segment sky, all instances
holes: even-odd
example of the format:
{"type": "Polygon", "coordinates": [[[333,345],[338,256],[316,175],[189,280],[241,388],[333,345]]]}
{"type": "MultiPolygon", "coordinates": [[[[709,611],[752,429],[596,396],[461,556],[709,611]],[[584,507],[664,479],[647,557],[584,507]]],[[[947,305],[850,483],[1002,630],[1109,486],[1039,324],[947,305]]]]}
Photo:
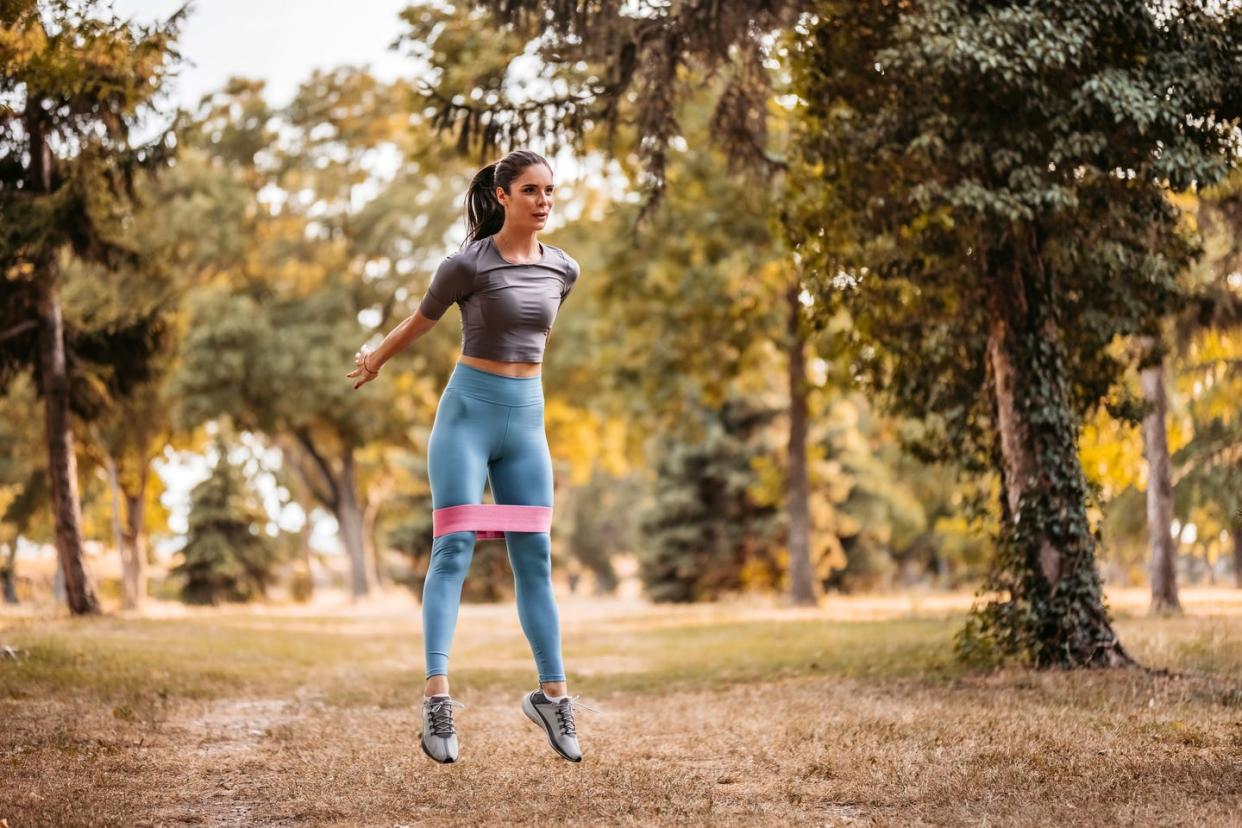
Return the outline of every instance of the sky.
{"type": "MultiPolygon", "coordinates": [[[[364,0],[344,4],[331,0],[299,0],[295,3],[272,0],[195,0],[183,25],[179,44],[183,60],[171,90],[173,101],[191,108],[203,95],[222,86],[232,74],[267,80],[271,103],[279,106],[290,100],[298,85],[317,68],[326,69],[344,64],[367,65],[380,79],[390,80],[410,70],[413,61],[388,48],[402,28],[397,15],[411,0],[364,0]]],[[[182,4],[182,0],[112,0],[117,15],[141,23],[151,23],[168,18],[182,4]]]]}

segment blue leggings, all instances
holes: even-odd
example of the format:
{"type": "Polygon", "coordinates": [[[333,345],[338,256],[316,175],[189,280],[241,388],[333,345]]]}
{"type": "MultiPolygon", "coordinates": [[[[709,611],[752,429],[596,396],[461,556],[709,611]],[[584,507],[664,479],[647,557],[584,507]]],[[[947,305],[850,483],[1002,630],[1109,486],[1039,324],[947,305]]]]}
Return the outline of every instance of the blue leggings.
{"type": "MultiPolygon", "coordinates": [[[[495,504],[553,506],[552,464],[544,426],[544,403],[540,376],[517,378],[482,370],[458,362],[438,403],[428,447],[428,470],[434,509],[464,504],[481,504],[485,480],[489,480],[495,504]]],[[[532,649],[540,682],[564,681],[558,614],[551,583],[551,548],[549,532],[504,531],[504,536],[514,577],[519,621],[532,649]]],[[[434,538],[422,599],[426,676],[447,675],[448,658],[457,618],[462,586],[472,560],[476,531],[454,531],[434,538]]]]}

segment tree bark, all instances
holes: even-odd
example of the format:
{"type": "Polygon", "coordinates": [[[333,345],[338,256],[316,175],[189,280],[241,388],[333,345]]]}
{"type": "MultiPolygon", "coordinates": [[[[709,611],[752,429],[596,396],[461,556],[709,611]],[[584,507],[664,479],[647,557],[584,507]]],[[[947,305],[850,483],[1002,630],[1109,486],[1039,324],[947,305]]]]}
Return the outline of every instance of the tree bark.
{"type": "MultiPolygon", "coordinates": [[[[44,399],[45,430],[49,459],[48,465],[58,559],[63,576],[67,602],[73,614],[94,614],[100,611],[97,594],[83,561],[80,505],[74,444],[70,420],[69,393],[62,313],[56,290],[57,266],[54,250],[46,250],[34,261],[39,323],[39,380],[44,399]]],[[[51,195],[53,156],[45,136],[41,101],[32,96],[27,99],[25,125],[29,138],[31,190],[51,195]]]]}
{"type": "MultiPolygon", "coordinates": [[[[123,540],[121,525],[121,509],[117,466],[115,460],[107,448],[102,450],[110,497],[111,522],[114,547],[122,559],[122,567],[124,567],[123,554],[122,550],[123,540]]],[[[96,441],[102,446],[102,442],[95,434],[96,441]]]]}
{"type": "Polygon", "coordinates": [[[0,571],[0,581],[3,587],[3,599],[6,604],[18,604],[15,582],[16,578],[16,560],[17,544],[15,540],[5,545],[5,562],[3,567],[0,571]]]}
{"type": "MultiPolygon", "coordinates": [[[[1179,613],[1183,611],[1179,601],[1175,567],[1176,553],[1171,531],[1172,511],[1172,487],[1166,427],[1167,405],[1163,358],[1160,362],[1141,370],[1141,382],[1144,396],[1150,405],[1150,409],[1143,422],[1144,453],[1148,468],[1147,509],[1150,555],[1151,598],[1149,613],[1179,613]]],[[[1153,337],[1143,337],[1142,346],[1149,351],[1157,346],[1153,337]]]]}
{"type": "Polygon", "coordinates": [[[790,598],[792,604],[802,606],[816,606],[817,602],[809,551],[810,520],[809,507],[809,485],[807,463],[807,425],[808,415],[805,352],[805,338],[801,322],[801,285],[795,280],[787,290],[788,316],[787,338],[790,399],[788,510],[788,531],[790,598]]]}
{"type": "Polygon", "coordinates": [[[313,552],[311,541],[313,526],[311,519],[312,510],[314,506],[314,500],[303,487],[298,487],[301,492],[298,499],[299,503],[305,514],[305,521],[300,533],[300,549],[307,581],[307,591],[306,595],[308,600],[314,595],[315,576],[313,564],[313,552]]]}
{"type": "Polygon", "coordinates": [[[124,491],[124,499],[126,507],[126,518],[123,531],[123,598],[127,609],[140,609],[146,597],[147,574],[146,563],[145,495],[148,479],[145,465],[140,471],[138,488],[136,492],[124,491]]]}
{"type": "Polygon", "coordinates": [[[63,324],[60,305],[54,289],[55,263],[48,257],[38,282],[40,329],[39,334],[41,388],[44,396],[45,430],[57,552],[63,575],[67,604],[74,614],[98,614],[100,608],[94,585],[84,564],[81,528],[82,519],[78,488],[76,459],[69,412],[69,389],[65,357],[63,324]]]}
{"type": "Polygon", "coordinates": [[[380,505],[384,499],[378,487],[371,487],[368,491],[366,505],[363,512],[363,537],[371,570],[371,577],[377,588],[383,589],[387,587],[388,581],[382,563],[382,554],[378,540],[375,533],[380,505]]]}
{"type": "Polygon", "coordinates": [[[336,513],[343,542],[350,562],[351,592],[354,598],[369,596],[372,585],[371,571],[368,565],[364,542],[364,531],[363,510],[358,498],[354,449],[347,447],[342,452],[342,469],[338,491],[339,495],[336,513]]]}
{"type": "Polygon", "coordinates": [[[355,459],[352,447],[342,449],[342,468],[339,476],[329,462],[317,449],[311,434],[307,429],[295,429],[294,434],[305,458],[291,457],[295,468],[312,496],[330,509],[337,520],[341,541],[345,548],[350,568],[351,592],[355,598],[369,595],[371,580],[363,539],[363,512],[357,492],[355,459]]]}
{"type": "Polygon", "coordinates": [[[1002,489],[1007,508],[1003,530],[1009,542],[1017,544],[1020,552],[1010,588],[1011,600],[1026,601],[1044,614],[1037,626],[1040,667],[1060,662],[1069,666],[1120,666],[1134,663],[1116,637],[1104,606],[1085,506],[1086,488],[1077,451],[1077,439],[1069,406],[1063,356],[1052,310],[1053,290],[1037,263],[1017,251],[995,271],[989,300],[988,369],[992,380],[1003,478],[1002,489]]]}
{"type": "Polygon", "coordinates": [[[1242,589],[1242,525],[1235,525],[1232,530],[1233,554],[1235,585],[1237,588],[1242,589]]]}

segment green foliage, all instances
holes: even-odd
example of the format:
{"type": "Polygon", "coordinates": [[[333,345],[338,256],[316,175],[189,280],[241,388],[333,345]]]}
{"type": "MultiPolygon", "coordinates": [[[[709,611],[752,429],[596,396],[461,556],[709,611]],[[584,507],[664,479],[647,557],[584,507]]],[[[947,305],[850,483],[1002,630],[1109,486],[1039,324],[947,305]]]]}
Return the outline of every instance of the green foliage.
{"type": "Polygon", "coordinates": [[[1093,554],[1098,538],[1086,520],[1087,489],[1074,446],[1080,419],[1104,398],[1126,368],[1106,346],[1117,336],[1151,332],[1158,318],[1184,301],[1175,277],[1196,251],[1165,191],[1215,181],[1227,172],[1237,149],[1235,128],[1242,110],[1242,13],[1177,2],[1161,11],[1119,2],[990,3],[943,0],[912,6],[875,0],[861,3],[820,2],[791,39],[793,91],[797,96],[795,182],[784,224],[816,295],[820,319],[842,304],[856,322],[851,347],[860,381],[897,413],[926,417],[929,427],[914,446],[926,457],[955,460],[978,472],[1002,468],[993,373],[997,357],[1012,368],[1018,450],[1033,459],[1015,511],[1005,501],[994,569],[984,589],[994,600],[970,622],[959,643],[964,655],[1020,656],[1040,665],[1106,663],[1120,652],[1101,601],[1093,554]],[[1046,544],[1060,556],[1052,583],[1040,561],[1046,544]],[[997,336],[1000,351],[988,358],[989,336],[997,336]]]}
{"type": "Polygon", "coordinates": [[[718,409],[700,406],[695,413],[702,430],[700,438],[686,441],[673,434],[657,440],[658,468],[652,504],[641,516],[643,539],[639,553],[640,575],[648,595],[657,602],[711,600],[743,587],[743,572],[756,567],[775,577],[781,566],[774,553],[782,523],[780,510],[770,505],[758,505],[750,492],[757,479],[752,462],[766,450],[761,441],[762,428],[778,413],[755,405],[745,397],[732,396],[718,409]]]}
{"type": "MultiPolygon", "coordinates": [[[[131,146],[129,129],[152,104],[175,60],[173,45],[185,10],[161,24],[146,27],[118,18],[100,2],[14,0],[0,8],[0,96],[7,104],[0,108],[0,332],[0,389],[37,362],[37,283],[54,283],[62,252],[69,251],[79,260],[104,266],[100,276],[122,266],[151,267],[128,228],[139,192],[136,182],[142,173],[166,166],[174,147],[164,134],[145,146],[131,146]]],[[[91,365],[118,394],[145,378],[146,364],[160,347],[163,326],[158,314],[143,305],[107,320],[66,319],[66,360],[71,383],[71,405],[78,414],[92,417],[104,403],[77,363],[91,365]]]]}
{"type": "Polygon", "coordinates": [[[275,580],[274,569],[280,558],[276,541],[264,532],[269,517],[249,484],[241,467],[228,459],[226,445],[221,441],[216,442],[217,459],[210,476],[192,489],[187,541],[181,552],[182,559],[169,573],[183,580],[182,599],[190,603],[217,604],[225,601],[242,602],[265,596],[267,587],[275,580]]]}
{"type": "Polygon", "coordinates": [[[639,510],[645,482],[637,472],[620,477],[598,469],[588,483],[573,490],[572,527],[568,540],[569,553],[595,575],[597,587],[601,593],[609,593],[615,590],[619,582],[612,560],[613,556],[637,549],[639,541],[639,510]]]}
{"type": "MultiPolygon", "coordinates": [[[[658,430],[673,429],[694,416],[689,410],[699,400],[718,406],[729,393],[788,384],[781,379],[787,310],[785,295],[795,277],[771,225],[778,212],[780,188],[750,188],[728,174],[728,160],[720,152],[704,150],[677,154],[666,170],[671,187],[659,209],[639,231],[633,223],[638,207],[617,204],[609,217],[603,262],[600,300],[607,312],[599,317],[594,338],[603,344],[595,358],[608,367],[609,386],[628,420],[658,430]]],[[[689,142],[706,144],[713,87],[709,84],[679,112],[689,142]]]]}

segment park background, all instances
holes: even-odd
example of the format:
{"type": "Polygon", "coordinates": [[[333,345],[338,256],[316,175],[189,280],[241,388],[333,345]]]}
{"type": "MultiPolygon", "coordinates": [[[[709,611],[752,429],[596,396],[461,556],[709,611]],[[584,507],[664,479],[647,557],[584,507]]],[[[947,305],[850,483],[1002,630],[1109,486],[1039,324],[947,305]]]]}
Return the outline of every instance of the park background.
{"type": "Polygon", "coordinates": [[[523,822],[1230,823],[1242,805],[1242,172],[1238,171],[1239,14],[1234,7],[932,3],[921,13],[892,3],[778,5],[759,12],[641,3],[615,29],[444,4],[369,4],[356,16],[327,5],[19,2],[5,8],[4,316],[0,317],[0,698],[5,718],[0,816],[13,824],[523,822]],[[385,365],[379,380],[355,392],[345,375],[362,343],[375,344],[419,303],[431,272],[463,240],[462,195],[479,166],[520,145],[551,160],[557,182],[547,239],[581,262],[583,276],[557,320],[542,374],[555,469],[554,574],[572,690],[606,712],[580,716],[588,764],[537,803],[517,795],[550,772],[564,773],[510,703],[533,678],[503,543],[479,542],[454,647],[454,694],[466,702],[463,780],[451,782],[417,752],[420,592],[432,540],[424,453],[437,401],[461,344],[457,313],[385,365]],[[28,90],[41,88],[61,130],[32,161],[28,90]],[[1024,305],[990,266],[1011,261],[1025,283],[1024,305]],[[1005,479],[1013,462],[1044,474],[1005,479]],[[69,36],[46,40],[30,17],[69,36]],[[1027,455],[1006,435],[1034,435],[1027,455]],[[1049,538],[1066,563],[1048,569],[1049,538]]]}

